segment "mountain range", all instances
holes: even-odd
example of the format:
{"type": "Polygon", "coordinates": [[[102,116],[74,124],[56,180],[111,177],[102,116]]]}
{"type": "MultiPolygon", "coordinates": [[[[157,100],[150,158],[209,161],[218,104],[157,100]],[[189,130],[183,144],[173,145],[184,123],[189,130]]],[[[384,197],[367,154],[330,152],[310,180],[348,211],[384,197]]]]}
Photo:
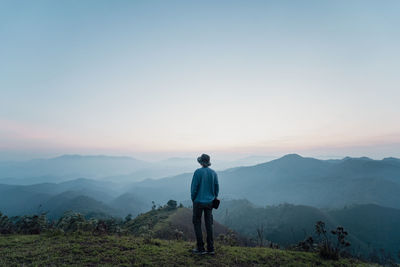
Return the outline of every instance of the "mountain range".
{"type": "Polygon", "coordinates": [[[46,183],[31,185],[8,185],[0,184],[0,211],[5,214],[12,216],[47,212],[49,218],[58,218],[65,212],[71,210],[96,217],[115,216],[122,217],[131,214],[134,216],[151,208],[151,203],[146,203],[137,198],[131,193],[120,194],[116,187],[111,182],[98,181],[80,178],[75,180],[59,183],[46,183]]]}
{"type": "MultiPolygon", "coordinates": [[[[196,158],[171,158],[161,161],[151,162],[140,160],[130,157],[121,157],[98,155],[93,156],[73,155],[65,155],[48,159],[37,159],[26,161],[0,161],[0,184],[16,184],[25,185],[41,183],[57,183],[80,178],[92,179],[116,182],[120,184],[130,183],[150,178],[156,179],[179,174],[185,172],[191,171],[197,167],[197,163],[196,158]]],[[[269,157],[260,156],[256,157],[249,157],[241,159],[228,161],[215,161],[218,171],[236,166],[244,166],[253,165],[273,157],[269,157]]]]}
{"type": "MultiPolygon", "coordinates": [[[[275,160],[252,166],[234,168],[218,172],[219,181],[221,190],[220,197],[228,199],[246,199],[258,205],[274,205],[284,203],[299,204],[323,208],[338,208],[351,204],[374,204],[396,208],[400,208],[400,159],[388,158],[381,160],[374,160],[367,158],[346,158],[339,160],[323,160],[302,157],[296,154],[291,154],[275,160]]],[[[192,176],[192,172],[162,179],[149,179],[131,184],[129,191],[146,198],[160,202],[164,202],[171,198],[183,201],[190,200],[189,190],[192,176]]]]}
{"type": "MultiPolygon", "coordinates": [[[[312,158],[305,158],[295,154],[290,154],[278,159],[252,166],[231,168],[224,171],[218,171],[220,187],[220,197],[224,199],[246,199],[257,205],[264,206],[285,203],[310,206],[320,208],[341,208],[347,205],[362,204],[374,204],[387,207],[400,208],[400,160],[395,158],[388,158],[381,160],[374,160],[367,158],[346,158],[339,160],[320,160],[312,158]]],[[[123,216],[129,213],[136,214],[150,208],[153,200],[156,204],[162,204],[171,199],[190,205],[190,194],[189,190],[193,171],[174,176],[158,179],[146,179],[142,181],[126,183],[120,183],[111,179],[88,179],[82,178],[56,183],[41,183],[30,185],[20,185],[0,184],[0,211],[15,215],[35,212],[45,208],[49,210],[55,209],[54,205],[50,205],[52,199],[58,195],[64,202],[73,201],[73,197],[86,196],[98,202],[92,202],[92,206],[102,206],[93,204],[99,202],[107,205],[106,211],[123,216]]],[[[118,158],[114,161],[124,164],[132,159],[118,158]]],[[[75,162],[75,160],[65,156],[61,161],[65,160],[75,162]]],[[[54,169],[61,168],[61,163],[57,163],[54,169]]],[[[99,159],[87,158],[90,163],[99,159]]],[[[29,172],[29,168],[21,171],[29,172]]],[[[60,205],[66,208],[70,205],[60,205]]],[[[104,160],[100,157],[100,163],[104,160]]],[[[72,165],[67,165],[67,169],[72,165]]]]}

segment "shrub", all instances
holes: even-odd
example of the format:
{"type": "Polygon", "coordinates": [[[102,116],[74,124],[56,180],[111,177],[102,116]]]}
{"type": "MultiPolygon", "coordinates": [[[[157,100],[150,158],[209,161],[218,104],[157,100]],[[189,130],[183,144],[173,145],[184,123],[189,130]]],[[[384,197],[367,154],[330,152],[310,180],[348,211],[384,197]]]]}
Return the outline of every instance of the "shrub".
{"type": "Polygon", "coordinates": [[[316,230],[315,230],[317,234],[320,239],[318,246],[318,250],[321,257],[328,259],[338,260],[340,256],[344,251],[345,248],[350,246],[350,243],[345,239],[348,234],[343,227],[339,226],[334,230],[330,231],[332,235],[336,236],[336,245],[332,244],[332,243],[327,234],[327,230],[325,228],[325,223],[321,221],[318,221],[315,226],[316,230]]]}
{"type": "Polygon", "coordinates": [[[220,234],[217,239],[219,242],[225,245],[227,245],[234,246],[238,244],[238,240],[235,234],[232,230],[227,230],[229,231],[225,234],[220,234]]]}
{"type": "Polygon", "coordinates": [[[93,233],[96,234],[109,234],[118,233],[118,234],[122,233],[122,231],[120,225],[120,224],[116,219],[112,218],[113,219],[105,219],[94,221],[93,226],[94,224],[94,228],[93,233]]]}
{"type": "Polygon", "coordinates": [[[132,220],[132,214],[128,214],[125,218],[125,223],[126,223],[132,220]]]}
{"type": "Polygon", "coordinates": [[[20,217],[15,217],[15,222],[14,227],[15,225],[16,232],[24,234],[40,234],[40,233],[48,228],[46,216],[46,214],[44,213],[40,215],[27,215],[20,217]]]}
{"type": "Polygon", "coordinates": [[[180,229],[175,229],[174,232],[174,236],[176,240],[183,240],[184,235],[183,231],[178,230],[180,229]]]}
{"type": "Polygon", "coordinates": [[[3,215],[0,211],[0,234],[9,234],[13,233],[15,229],[14,230],[14,225],[10,219],[9,220],[8,216],[3,215]]]}
{"type": "Polygon", "coordinates": [[[95,227],[96,220],[93,220],[87,221],[83,215],[79,213],[70,212],[66,212],[63,216],[59,218],[58,222],[56,223],[56,227],[63,230],[65,232],[73,232],[88,231],[92,231],[96,228],[95,227]]]}
{"type": "Polygon", "coordinates": [[[291,248],[295,249],[294,250],[310,252],[310,251],[314,251],[315,249],[316,244],[314,244],[314,240],[310,235],[308,238],[304,239],[304,240],[299,242],[298,244],[291,248]]]}
{"type": "Polygon", "coordinates": [[[331,231],[331,234],[335,235],[337,240],[336,246],[334,249],[337,253],[339,256],[343,250],[351,245],[345,238],[347,237],[348,233],[344,229],[342,226],[338,226],[336,229],[331,231]]]}
{"type": "Polygon", "coordinates": [[[167,203],[167,207],[170,209],[176,209],[177,207],[177,201],[173,200],[169,200],[167,203]]]}

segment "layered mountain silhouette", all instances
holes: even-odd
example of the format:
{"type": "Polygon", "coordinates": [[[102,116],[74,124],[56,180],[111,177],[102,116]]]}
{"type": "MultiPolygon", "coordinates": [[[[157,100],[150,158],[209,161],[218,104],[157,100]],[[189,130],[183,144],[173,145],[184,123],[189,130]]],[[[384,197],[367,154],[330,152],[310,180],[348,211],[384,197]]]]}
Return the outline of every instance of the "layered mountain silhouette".
{"type": "MultiPolygon", "coordinates": [[[[374,160],[367,158],[345,158],[341,160],[321,160],[310,158],[305,158],[295,154],[291,154],[276,160],[254,166],[234,168],[218,172],[221,190],[221,197],[227,199],[246,199],[258,205],[275,205],[283,203],[312,206],[319,208],[338,208],[354,204],[374,204],[387,207],[400,208],[400,160],[395,158],[388,158],[381,160],[374,160]]],[[[59,194],[78,196],[84,196],[103,203],[108,206],[109,210],[118,210],[115,214],[125,215],[129,213],[136,214],[150,208],[152,200],[159,204],[166,203],[170,198],[185,203],[190,203],[189,189],[192,175],[188,173],[156,180],[152,179],[121,185],[112,181],[86,179],[82,178],[59,183],[45,183],[30,185],[0,185],[0,211],[16,215],[35,212],[49,200],[59,194]]]]}
{"type": "Polygon", "coordinates": [[[151,208],[151,203],[146,203],[135,197],[132,193],[120,194],[113,188],[113,184],[87,179],[77,179],[70,181],[56,184],[54,183],[47,183],[31,185],[0,185],[0,211],[10,216],[41,213],[47,212],[49,218],[58,218],[65,212],[70,210],[97,217],[111,216],[116,216],[123,217],[130,213],[134,216],[151,208]]]}
{"type": "MultiPolygon", "coordinates": [[[[0,162],[0,184],[15,184],[26,185],[40,183],[56,183],[81,178],[110,181],[122,184],[130,183],[143,180],[149,178],[161,178],[191,171],[197,167],[197,162],[195,158],[168,158],[170,159],[154,162],[149,162],[129,157],[121,157],[98,155],[93,156],[73,155],[65,155],[55,158],[13,162],[0,162]]],[[[257,164],[264,160],[271,159],[271,157],[250,157],[232,161],[216,161],[216,169],[221,170],[237,166],[245,166],[257,164]]]]}
{"type": "Polygon", "coordinates": [[[132,173],[142,169],[149,168],[151,164],[134,158],[128,157],[94,156],[68,155],[64,155],[59,157],[48,159],[38,159],[21,162],[0,162],[0,183],[16,184],[20,184],[24,185],[28,184],[50,182],[60,182],[83,177],[92,179],[132,173]]]}
{"type": "MultiPolygon", "coordinates": [[[[234,199],[243,198],[260,205],[271,205],[285,203],[300,204],[324,208],[341,207],[351,204],[375,204],[389,207],[400,208],[400,160],[396,159],[373,160],[368,158],[345,158],[341,160],[320,160],[312,158],[304,158],[294,153],[269,162],[249,167],[240,167],[218,172],[221,191],[221,197],[234,199]]],[[[130,191],[144,197],[153,196],[154,200],[164,202],[171,198],[180,200],[191,199],[188,191],[193,173],[189,173],[157,180],[150,179],[132,184],[130,191]],[[164,193],[168,192],[168,196],[164,193]]]]}

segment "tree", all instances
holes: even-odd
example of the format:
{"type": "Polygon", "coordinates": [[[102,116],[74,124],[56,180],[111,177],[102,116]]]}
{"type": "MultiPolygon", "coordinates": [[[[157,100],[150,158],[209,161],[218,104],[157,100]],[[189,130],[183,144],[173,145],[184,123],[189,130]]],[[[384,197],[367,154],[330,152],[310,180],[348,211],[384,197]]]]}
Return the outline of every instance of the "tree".
{"type": "Polygon", "coordinates": [[[335,248],[330,240],[327,234],[327,230],[325,228],[325,223],[321,221],[317,221],[315,228],[317,234],[320,239],[319,248],[319,253],[321,257],[328,259],[332,259],[337,260],[342,253],[345,248],[350,246],[350,243],[345,239],[348,234],[341,225],[336,228],[336,229],[331,231],[331,234],[336,236],[337,242],[335,248]]]}
{"type": "Polygon", "coordinates": [[[132,214],[128,214],[125,218],[125,222],[128,222],[132,220],[132,214]]]}
{"type": "Polygon", "coordinates": [[[257,237],[258,243],[260,247],[264,246],[264,225],[262,222],[259,227],[256,229],[257,233],[257,237]]]}
{"type": "Polygon", "coordinates": [[[9,220],[8,216],[3,215],[0,211],[0,234],[10,234],[14,232],[14,226],[10,219],[9,220]]]}
{"type": "Polygon", "coordinates": [[[168,208],[172,209],[176,209],[177,207],[177,201],[173,200],[169,200],[167,203],[168,208]]]}
{"type": "Polygon", "coordinates": [[[18,218],[15,223],[15,226],[17,230],[17,232],[24,234],[40,234],[42,231],[47,229],[48,225],[45,212],[44,214],[38,215],[34,215],[30,216],[26,215],[18,218]]]}
{"type": "Polygon", "coordinates": [[[332,230],[331,233],[337,237],[337,243],[335,249],[336,253],[339,254],[340,254],[345,247],[349,247],[350,245],[350,243],[345,239],[348,234],[341,225],[336,228],[336,230],[332,230]]]}

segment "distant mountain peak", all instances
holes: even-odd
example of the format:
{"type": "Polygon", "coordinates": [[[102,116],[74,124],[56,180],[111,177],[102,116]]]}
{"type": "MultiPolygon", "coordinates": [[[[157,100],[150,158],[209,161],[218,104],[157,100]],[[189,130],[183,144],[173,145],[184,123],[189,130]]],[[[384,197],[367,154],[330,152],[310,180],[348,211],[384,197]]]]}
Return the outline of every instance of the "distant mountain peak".
{"type": "Polygon", "coordinates": [[[53,159],[92,159],[129,159],[134,160],[134,158],[126,156],[116,156],[98,155],[89,155],[71,154],[65,154],[58,157],[52,158],[53,159]]]}
{"type": "Polygon", "coordinates": [[[82,177],[78,178],[66,181],[60,182],[57,184],[64,184],[81,183],[95,183],[97,182],[93,179],[90,179],[82,177]]]}
{"type": "Polygon", "coordinates": [[[348,156],[344,158],[343,157],[343,161],[353,160],[368,161],[372,160],[371,158],[367,157],[363,156],[365,157],[357,157],[359,158],[355,157],[350,157],[348,156]]]}
{"type": "Polygon", "coordinates": [[[400,159],[399,158],[391,157],[387,157],[382,160],[384,161],[391,161],[400,162],[400,159]]]}
{"type": "MultiPolygon", "coordinates": [[[[272,164],[278,164],[284,166],[282,165],[290,164],[304,159],[306,159],[298,154],[292,153],[294,154],[288,154],[274,160],[256,165],[255,166],[255,167],[260,166],[269,166],[272,164]]],[[[238,168],[232,168],[233,170],[238,168]]]]}
{"type": "Polygon", "coordinates": [[[294,153],[290,154],[288,154],[280,158],[283,159],[303,159],[303,157],[298,154],[294,153]]]}

